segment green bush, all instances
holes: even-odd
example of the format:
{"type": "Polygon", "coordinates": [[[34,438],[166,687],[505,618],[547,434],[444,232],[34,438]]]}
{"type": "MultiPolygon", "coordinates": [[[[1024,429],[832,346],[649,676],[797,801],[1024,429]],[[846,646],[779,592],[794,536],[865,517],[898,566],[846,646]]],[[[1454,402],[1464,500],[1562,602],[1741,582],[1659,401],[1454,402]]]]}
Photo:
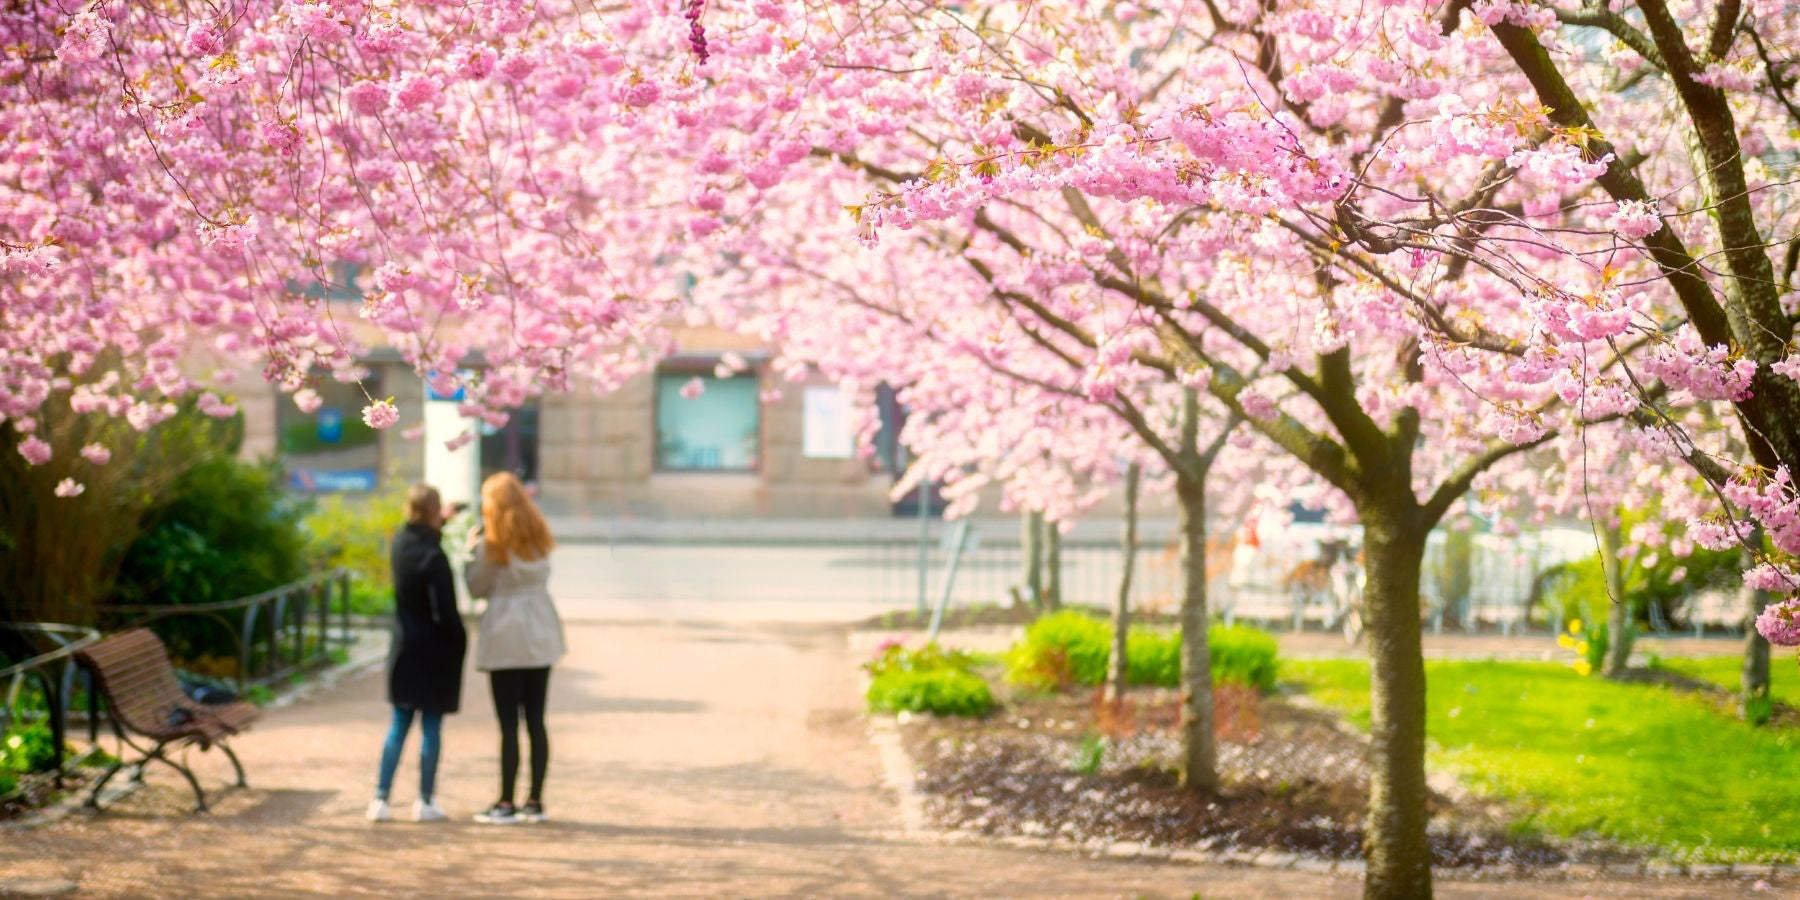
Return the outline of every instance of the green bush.
{"type": "MultiPolygon", "coordinates": [[[[389,584],[373,584],[354,576],[350,580],[348,605],[351,615],[374,616],[387,615],[393,611],[394,594],[389,584]]],[[[391,578],[382,580],[388,582],[391,578]]]]}
{"type": "MultiPolygon", "coordinates": [[[[1077,685],[1099,686],[1107,677],[1112,639],[1111,624],[1081,613],[1066,611],[1039,619],[1007,654],[1008,681],[1036,689],[1061,689],[1077,685]]],[[[1278,644],[1271,634],[1249,626],[1212,624],[1207,633],[1214,683],[1237,683],[1268,693],[1275,688],[1279,661],[1278,644]]],[[[1181,674],[1180,632],[1134,628],[1127,637],[1127,678],[1132,684],[1179,687],[1181,674]]]]}
{"type": "Polygon", "coordinates": [[[1132,629],[1127,636],[1127,677],[1132,684],[1174,687],[1179,685],[1181,666],[1180,631],[1174,630],[1132,629]]]}
{"type": "MultiPolygon", "coordinates": [[[[249,463],[232,457],[218,457],[198,464],[178,476],[166,501],[145,516],[142,530],[125,551],[114,589],[115,602],[130,605],[179,605],[226,601],[256,594],[296,580],[308,574],[313,564],[300,523],[305,510],[284,491],[279,468],[272,462],[249,463]]],[[[177,660],[236,659],[237,649],[232,634],[241,624],[239,613],[222,623],[209,616],[173,616],[158,622],[157,630],[177,660]]]]}
{"type": "Polygon", "coordinates": [[[37,723],[16,728],[8,733],[0,747],[0,768],[18,773],[33,773],[51,770],[55,764],[55,742],[48,724],[37,723]]]}
{"type": "Polygon", "coordinates": [[[351,610],[354,614],[375,615],[391,612],[392,600],[389,542],[404,520],[404,484],[399,478],[389,478],[387,489],[365,495],[333,495],[318,499],[302,521],[310,551],[324,566],[345,568],[352,573],[351,610]]]}
{"type": "Polygon", "coordinates": [[[305,510],[283,491],[280,469],[272,462],[252,463],[229,457],[211,459],[181,474],[168,500],[144,518],[142,534],[127,548],[114,591],[118,602],[126,604],[182,604],[229,600],[255,594],[300,578],[308,571],[310,560],[300,521],[305,510]]]}
{"type": "Polygon", "coordinates": [[[1209,629],[1209,647],[1214,683],[1234,683],[1252,687],[1264,693],[1274,691],[1279,667],[1278,643],[1272,634],[1253,627],[1242,625],[1215,625],[1209,629]]]}
{"type": "MultiPolygon", "coordinates": [[[[1607,621],[1614,599],[1630,602],[1632,620],[1641,627],[1650,624],[1649,604],[1657,604],[1665,620],[1672,619],[1693,594],[1709,589],[1728,588],[1738,584],[1744,564],[1742,551],[1734,548],[1718,552],[1697,547],[1688,556],[1675,556],[1665,548],[1643,547],[1620,561],[1625,597],[1611,598],[1598,552],[1563,565],[1548,581],[1547,603],[1559,611],[1562,620],[1582,619],[1597,623],[1607,621]]],[[[1626,532],[1649,517],[1649,511],[1634,510],[1622,514],[1622,527],[1626,532]]]]}
{"type": "Polygon", "coordinates": [[[0,772],[0,798],[4,798],[12,793],[17,789],[18,785],[16,777],[10,773],[4,772],[0,772]]]}
{"type": "MultiPolygon", "coordinates": [[[[183,471],[211,459],[236,453],[242,439],[242,415],[221,420],[198,412],[192,399],[182,402],[176,415],[141,433],[120,417],[75,413],[67,403],[46,403],[37,417],[37,435],[59,449],[48,463],[32,466],[18,453],[0,454],[0,620],[95,624],[112,592],[123,553],[141,533],[145,517],[168,500],[183,471]],[[113,458],[106,466],[92,466],[72,449],[90,444],[108,448],[113,458]],[[65,477],[85,487],[80,497],[58,498],[52,492],[65,477]]],[[[119,373],[109,353],[84,375],[73,379],[79,385],[119,373]]],[[[11,421],[0,422],[0,446],[13,447],[23,436],[11,421]]]]}
{"type": "Polygon", "coordinates": [[[971,671],[973,657],[957,651],[946,651],[933,644],[912,651],[896,644],[885,647],[880,655],[865,667],[872,675],[866,698],[870,710],[877,713],[926,712],[942,716],[984,716],[996,706],[986,682],[971,671]]]}
{"type": "Polygon", "coordinates": [[[1110,654],[1111,626],[1105,621],[1079,611],[1067,610],[1040,617],[1027,628],[1024,639],[1010,649],[1006,658],[1008,680],[1016,684],[1037,689],[1062,689],[1072,685],[1098,685],[1105,679],[1110,654]]]}

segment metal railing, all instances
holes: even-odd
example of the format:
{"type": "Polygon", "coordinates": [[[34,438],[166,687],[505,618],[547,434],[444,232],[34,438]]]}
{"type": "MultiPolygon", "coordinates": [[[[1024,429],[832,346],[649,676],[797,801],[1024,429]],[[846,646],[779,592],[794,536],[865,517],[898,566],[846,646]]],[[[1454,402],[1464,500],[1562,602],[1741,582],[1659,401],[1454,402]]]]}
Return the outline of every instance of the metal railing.
{"type": "MultiPolygon", "coordinates": [[[[100,632],[90,628],[50,623],[0,623],[0,629],[16,637],[5,645],[19,650],[34,649],[40,651],[0,670],[0,684],[5,686],[4,704],[0,706],[0,733],[5,733],[34,710],[25,709],[30,683],[36,680],[43,703],[42,712],[48,722],[54,746],[52,777],[60,790],[66,762],[66,732],[68,707],[79,668],[74,655],[99,640],[100,632]]],[[[86,685],[91,706],[93,694],[90,685],[86,685]]],[[[90,716],[90,727],[95,717],[90,716]]]]}
{"type": "Polygon", "coordinates": [[[152,628],[175,651],[188,643],[177,631],[179,621],[195,619],[207,623],[229,638],[236,664],[230,683],[239,692],[255,686],[265,687],[294,674],[329,662],[332,644],[347,645],[353,641],[349,614],[350,572],[339,567],[242,599],[196,604],[109,606],[101,612],[108,631],[140,626],[152,628]]]}
{"type": "MultiPolygon", "coordinates": [[[[1535,628],[1561,631],[1561,609],[1537,591],[1536,576],[1551,566],[1568,563],[1594,552],[1589,535],[1578,529],[1560,529],[1511,536],[1483,533],[1470,538],[1460,577],[1449,576],[1451,548],[1442,529],[1431,534],[1422,563],[1421,600],[1425,627],[1441,633],[1447,626],[1469,632],[1492,630],[1506,635],[1535,628]]],[[[1266,536],[1259,545],[1232,546],[1228,559],[1209,559],[1208,606],[1226,621],[1242,620],[1280,631],[1332,627],[1342,616],[1360,584],[1354,563],[1345,562],[1350,586],[1311,591],[1296,587],[1291,576],[1301,564],[1317,557],[1316,542],[1322,538],[1361,540],[1353,529],[1294,524],[1283,534],[1266,536]]],[[[892,608],[909,608],[918,602],[921,557],[926,564],[932,604],[940,600],[941,579],[954,558],[958,568],[949,590],[948,607],[1008,604],[1011,589],[1022,583],[1023,551],[1014,533],[978,534],[956,555],[950,540],[932,540],[921,555],[918,540],[875,537],[831,565],[866,572],[865,597],[892,608]]],[[[1123,554],[1118,540],[1065,538],[1062,545],[1062,594],[1065,603],[1110,606],[1115,598],[1123,554]]],[[[1138,551],[1131,596],[1133,608],[1153,613],[1177,611],[1180,593],[1179,553],[1171,536],[1146,541],[1138,551]]],[[[1742,604],[1697,593],[1686,601],[1689,626],[1699,635],[1709,628],[1730,633],[1743,627],[1742,604]]]]}

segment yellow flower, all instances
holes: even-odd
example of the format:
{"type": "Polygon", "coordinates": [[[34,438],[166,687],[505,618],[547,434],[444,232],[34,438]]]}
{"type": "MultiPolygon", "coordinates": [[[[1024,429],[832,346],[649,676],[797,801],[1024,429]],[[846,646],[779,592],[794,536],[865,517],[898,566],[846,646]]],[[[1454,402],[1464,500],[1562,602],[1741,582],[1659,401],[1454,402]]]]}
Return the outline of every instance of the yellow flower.
{"type": "Polygon", "coordinates": [[[1586,641],[1580,641],[1575,648],[1576,652],[1585,656],[1589,650],[1589,643],[1586,641]]]}
{"type": "Polygon", "coordinates": [[[1581,633],[1583,626],[1582,621],[1578,618],[1570,620],[1568,631],[1572,634],[1577,634],[1581,633]]]}
{"type": "Polygon", "coordinates": [[[1577,674],[1585,677],[1590,675],[1592,671],[1592,666],[1585,660],[1580,660],[1575,662],[1573,667],[1577,674]]]}
{"type": "Polygon", "coordinates": [[[1571,636],[1567,634],[1559,634],[1556,639],[1556,643],[1561,647],[1568,650],[1574,650],[1576,645],[1575,639],[1571,636]]]}

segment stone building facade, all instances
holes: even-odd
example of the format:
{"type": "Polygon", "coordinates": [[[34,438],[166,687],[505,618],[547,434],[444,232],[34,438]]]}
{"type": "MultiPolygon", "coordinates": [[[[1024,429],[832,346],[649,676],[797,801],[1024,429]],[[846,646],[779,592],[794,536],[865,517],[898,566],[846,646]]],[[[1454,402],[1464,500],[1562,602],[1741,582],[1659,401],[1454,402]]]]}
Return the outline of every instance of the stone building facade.
{"type": "MultiPolygon", "coordinates": [[[[579,516],[617,515],[652,519],[885,517],[896,511],[887,494],[894,479],[891,462],[863,458],[853,451],[849,431],[855,416],[833,386],[821,381],[791,384],[765,366],[771,349],[739,335],[708,328],[684,328],[677,333],[677,353],[612,394],[573,393],[548,395],[515,413],[505,429],[480,428],[479,453],[482,473],[509,468],[536,486],[548,512],[579,516]],[[727,353],[745,363],[742,372],[720,371],[727,353]]],[[[378,351],[362,362],[371,375],[361,387],[321,380],[322,408],[309,416],[255,378],[243,378],[248,454],[280,456],[294,489],[310,492],[367,491],[421,479],[425,470],[426,438],[418,433],[428,399],[422,382],[394,353],[378,351]],[[379,433],[365,429],[359,418],[365,388],[371,397],[392,397],[402,416],[397,426],[379,433]]]]}

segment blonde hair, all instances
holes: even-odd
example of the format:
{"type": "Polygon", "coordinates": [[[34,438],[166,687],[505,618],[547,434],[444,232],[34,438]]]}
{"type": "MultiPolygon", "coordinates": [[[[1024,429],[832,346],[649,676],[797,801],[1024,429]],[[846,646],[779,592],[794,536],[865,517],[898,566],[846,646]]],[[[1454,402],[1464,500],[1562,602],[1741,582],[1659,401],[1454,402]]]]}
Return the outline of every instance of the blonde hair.
{"type": "Polygon", "coordinates": [[[405,503],[405,519],[408,523],[419,524],[431,524],[427,520],[441,510],[441,499],[438,491],[430,485],[420,483],[412,485],[408,490],[405,503]]]}
{"type": "Polygon", "coordinates": [[[509,472],[499,472],[487,478],[482,484],[481,497],[485,547],[489,558],[498,565],[508,564],[514,556],[524,560],[534,560],[544,558],[554,546],[546,521],[518,478],[509,472]]]}

